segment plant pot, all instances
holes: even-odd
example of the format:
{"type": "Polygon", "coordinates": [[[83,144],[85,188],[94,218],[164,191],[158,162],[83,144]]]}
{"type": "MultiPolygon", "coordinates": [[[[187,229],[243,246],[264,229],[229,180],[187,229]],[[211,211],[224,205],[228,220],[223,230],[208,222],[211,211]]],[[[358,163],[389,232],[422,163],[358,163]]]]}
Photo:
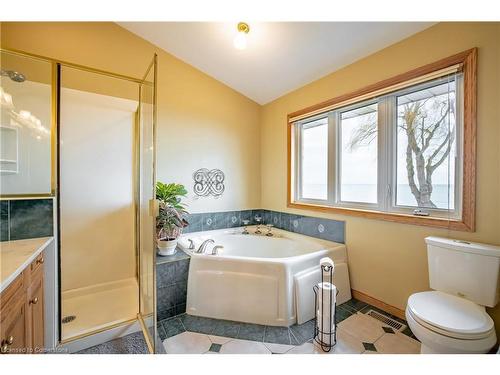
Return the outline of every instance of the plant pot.
{"type": "Polygon", "coordinates": [[[157,241],[158,255],[162,256],[166,256],[175,254],[176,252],[176,248],[178,241],[177,239],[158,239],[157,241]]]}

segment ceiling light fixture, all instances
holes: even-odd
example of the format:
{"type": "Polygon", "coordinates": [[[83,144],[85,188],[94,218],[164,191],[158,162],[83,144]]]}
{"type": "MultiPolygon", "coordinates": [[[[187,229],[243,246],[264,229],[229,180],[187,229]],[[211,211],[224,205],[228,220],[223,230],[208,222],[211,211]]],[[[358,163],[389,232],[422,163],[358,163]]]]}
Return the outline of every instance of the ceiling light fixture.
{"type": "Polygon", "coordinates": [[[233,41],[234,47],[239,50],[243,50],[246,48],[247,44],[247,34],[249,33],[250,29],[248,24],[243,22],[239,22],[237,26],[237,30],[238,32],[233,41]]]}

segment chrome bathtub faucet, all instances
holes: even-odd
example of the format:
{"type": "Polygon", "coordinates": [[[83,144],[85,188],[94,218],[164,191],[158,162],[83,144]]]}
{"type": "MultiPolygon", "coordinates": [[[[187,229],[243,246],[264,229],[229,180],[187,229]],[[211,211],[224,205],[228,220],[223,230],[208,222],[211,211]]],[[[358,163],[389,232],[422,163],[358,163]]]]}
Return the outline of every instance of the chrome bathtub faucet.
{"type": "Polygon", "coordinates": [[[225,246],[217,245],[212,248],[212,252],[211,255],[218,255],[218,253],[219,249],[223,249],[224,247],[225,246]]]}
{"type": "Polygon", "coordinates": [[[266,236],[271,237],[275,234],[272,233],[272,228],[275,226],[272,224],[266,224],[266,225],[268,232],[267,231],[266,236]]]}
{"type": "Polygon", "coordinates": [[[212,239],[208,239],[202,242],[202,243],[196,252],[196,253],[200,254],[205,252],[205,250],[209,243],[214,243],[216,242],[212,239]]]}
{"type": "Polygon", "coordinates": [[[261,234],[262,232],[260,231],[260,227],[262,219],[263,218],[259,216],[255,216],[255,220],[257,223],[257,230],[256,228],[255,234],[261,234]]]}
{"type": "Polygon", "coordinates": [[[244,230],[243,230],[242,234],[249,234],[248,228],[247,227],[250,221],[246,219],[244,220],[242,220],[244,226],[244,230]]]}
{"type": "Polygon", "coordinates": [[[192,239],[188,239],[189,243],[189,245],[188,249],[193,250],[195,249],[194,241],[192,239]]]}

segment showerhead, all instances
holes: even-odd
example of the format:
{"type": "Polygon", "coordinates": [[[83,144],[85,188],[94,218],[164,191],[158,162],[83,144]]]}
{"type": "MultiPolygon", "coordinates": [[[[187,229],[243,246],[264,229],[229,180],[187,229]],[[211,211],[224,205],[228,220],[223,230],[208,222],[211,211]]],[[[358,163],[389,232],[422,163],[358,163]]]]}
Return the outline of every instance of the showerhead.
{"type": "Polygon", "coordinates": [[[24,82],[26,78],[23,74],[15,71],[9,70],[1,70],[0,73],[1,76],[5,76],[9,77],[12,81],[20,83],[24,82]]]}

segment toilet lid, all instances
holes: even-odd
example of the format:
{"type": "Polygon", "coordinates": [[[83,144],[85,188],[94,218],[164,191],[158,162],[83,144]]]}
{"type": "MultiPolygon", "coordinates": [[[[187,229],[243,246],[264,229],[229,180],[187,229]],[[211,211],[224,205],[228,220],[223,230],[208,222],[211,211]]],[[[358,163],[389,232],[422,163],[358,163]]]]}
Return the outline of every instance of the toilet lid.
{"type": "Polygon", "coordinates": [[[476,304],[463,298],[444,293],[437,291],[430,291],[411,295],[408,301],[408,306],[413,316],[434,327],[452,336],[476,336],[487,333],[493,329],[494,325],[493,321],[483,308],[476,304]]]}

